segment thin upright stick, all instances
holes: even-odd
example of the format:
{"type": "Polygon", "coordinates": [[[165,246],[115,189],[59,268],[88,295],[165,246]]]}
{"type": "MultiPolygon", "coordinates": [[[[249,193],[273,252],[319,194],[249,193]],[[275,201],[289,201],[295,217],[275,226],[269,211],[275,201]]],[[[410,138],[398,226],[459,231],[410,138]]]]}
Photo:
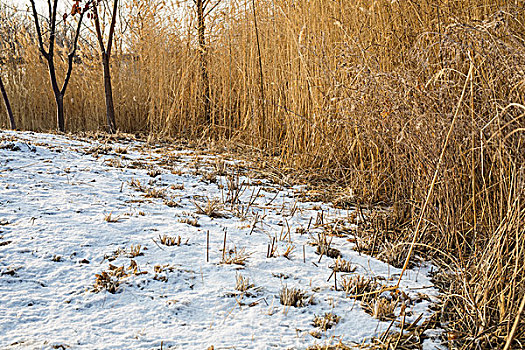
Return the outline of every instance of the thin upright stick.
{"type": "Polygon", "coordinates": [[[468,82],[472,79],[473,69],[472,59],[471,63],[467,78],[466,78],[461,96],[458,102],[455,113],[448,132],[437,164],[431,184],[428,190],[427,195],[418,220],[408,254],[396,285],[396,287],[399,287],[403,276],[408,266],[411,257],[413,253],[414,247],[418,238],[420,230],[426,210],[430,202],[440,169],[443,162],[444,156],[458,116],[461,105],[463,102],[466,90],[468,86],[468,82]]]}
{"type": "Polygon", "coordinates": [[[226,247],[227,231],[224,231],[224,239],[223,246],[222,259],[224,262],[226,247]]]}
{"type": "Polygon", "coordinates": [[[506,345],[505,346],[503,350],[509,350],[518,327],[521,315],[523,312],[525,308],[525,294],[524,294],[517,314],[512,328],[511,331],[507,337],[506,345]]]}

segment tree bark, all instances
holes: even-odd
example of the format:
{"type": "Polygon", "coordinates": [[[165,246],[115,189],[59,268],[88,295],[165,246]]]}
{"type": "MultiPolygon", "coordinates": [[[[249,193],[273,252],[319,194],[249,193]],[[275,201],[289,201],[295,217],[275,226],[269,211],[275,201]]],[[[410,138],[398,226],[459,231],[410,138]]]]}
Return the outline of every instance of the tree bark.
{"type": "Polygon", "coordinates": [[[56,105],[56,109],[57,127],[59,132],[65,132],[64,104],[64,93],[62,93],[58,85],[57,80],[55,67],[54,62],[54,56],[51,55],[53,51],[50,50],[51,54],[48,57],[48,68],[52,89],[55,97],[56,105]]]}
{"type": "Polygon", "coordinates": [[[108,132],[112,134],[116,132],[116,126],[114,106],[112,90],[111,78],[110,71],[110,63],[109,56],[105,53],[103,53],[102,58],[103,67],[104,73],[104,81],[106,104],[106,109],[108,128],[108,132]]]}
{"type": "Polygon", "coordinates": [[[4,101],[9,119],[11,129],[16,130],[16,125],[12,111],[11,107],[5,87],[2,80],[2,78],[0,75],[0,89],[3,96],[4,101]]]}
{"type": "Polygon", "coordinates": [[[211,102],[209,80],[208,73],[207,50],[206,42],[205,37],[205,23],[204,4],[204,0],[197,0],[196,3],[197,7],[198,33],[198,37],[200,53],[201,76],[202,82],[202,93],[204,105],[204,118],[207,124],[211,124],[211,102]]]}
{"type": "Polygon", "coordinates": [[[65,128],[64,109],[64,96],[60,92],[56,94],[55,93],[55,97],[57,109],[57,120],[58,130],[61,132],[65,132],[65,128]]]}

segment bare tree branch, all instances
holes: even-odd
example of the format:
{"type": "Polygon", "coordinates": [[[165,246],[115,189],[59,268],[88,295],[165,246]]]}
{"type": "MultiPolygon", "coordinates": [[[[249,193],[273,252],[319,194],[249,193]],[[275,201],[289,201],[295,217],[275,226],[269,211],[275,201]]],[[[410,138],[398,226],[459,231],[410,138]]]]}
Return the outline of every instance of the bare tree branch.
{"type": "Polygon", "coordinates": [[[44,58],[49,59],[49,53],[44,49],[41,29],[39,21],[39,17],[36,8],[34,0],[30,0],[32,6],[32,10],[35,24],[37,33],[37,37],[39,45],[39,48],[44,58]]]}
{"type": "Polygon", "coordinates": [[[115,0],[114,3],[112,16],[110,28],[108,41],[107,48],[107,53],[109,57],[111,54],[112,45],[113,41],[114,33],[115,29],[117,12],[118,8],[118,0],[115,0]]]}
{"type": "MultiPolygon", "coordinates": [[[[62,96],[64,94],[70,79],[72,71],[74,57],[76,53],[78,45],[78,41],[80,34],[81,27],[82,21],[85,13],[83,10],[80,14],[80,16],[77,27],[73,43],[73,48],[71,52],[69,53],[68,58],[68,68],[64,82],[61,91],[62,96]]],[[[90,2],[88,4],[92,2],[90,0],[90,2]]],[[[57,0],[55,0],[56,3],[57,0]]],[[[55,11],[56,13],[56,8],[55,11]]]]}

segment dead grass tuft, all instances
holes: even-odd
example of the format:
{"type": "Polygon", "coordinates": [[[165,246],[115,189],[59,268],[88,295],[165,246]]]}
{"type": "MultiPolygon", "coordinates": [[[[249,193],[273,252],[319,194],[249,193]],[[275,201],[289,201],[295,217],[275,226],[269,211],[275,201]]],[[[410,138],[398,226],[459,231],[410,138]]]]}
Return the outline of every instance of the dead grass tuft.
{"type": "Polygon", "coordinates": [[[197,202],[193,201],[193,203],[197,209],[196,213],[209,216],[211,218],[222,218],[226,217],[226,214],[225,214],[220,211],[222,207],[219,200],[215,199],[212,200],[208,199],[206,205],[204,206],[199,205],[197,202]]]}
{"type": "Polygon", "coordinates": [[[330,266],[331,269],[336,272],[353,273],[356,269],[356,267],[351,264],[351,262],[346,260],[339,257],[334,261],[334,264],[330,266]]]}
{"type": "Polygon", "coordinates": [[[294,251],[295,247],[295,245],[291,244],[287,244],[286,249],[283,253],[282,256],[289,260],[291,260],[293,251],[294,251]]]}
{"type": "Polygon", "coordinates": [[[380,295],[379,297],[375,297],[368,301],[363,301],[363,309],[368,313],[381,321],[391,321],[396,319],[396,316],[394,312],[399,303],[397,299],[389,299],[380,295]]]}
{"type": "Polygon", "coordinates": [[[108,291],[110,293],[115,294],[119,290],[119,286],[121,285],[123,280],[131,275],[138,275],[147,274],[146,271],[141,272],[136,262],[132,259],[130,263],[129,267],[122,266],[118,267],[111,264],[110,263],[107,271],[103,271],[99,274],[95,274],[96,279],[93,285],[92,292],[98,293],[104,290],[108,291]]]}
{"type": "Polygon", "coordinates": [[[151,188],[146,189],[144,196],[147,198],[156,198],[165,199],[166,197],[166,189],[156,188],[151,187],[151,188]]]}
{"type": "Polygon", "coordinates": [[[242,276],[242,274],[238,273],[236,276],[236,283],[235,290],[242,292],[245,292],[252,288],[254,288],[254,285],[250,283],[249,278],[242,276]]]}
{"type": "Polygon", "coordinates": [[[195,218],[182,218],[178,220],[181,223],[187,224],[196,227],[200,227],[200,224],[199,224],[197,219],[195,218]]]}
{"type": "Polygon", "coordinates": [[[352,348],[348,346],[341,342],[337,343],[339,344],[331,345],[314,345],[307,348],[307,350],[352,350],[352,348]]]}
{"type": "Polygon", "coordinates": [[[279,293],[280,303],[285,306],[302,307],[306,306],[312,303],[312,297],[308,297],[308,295],[303,291],[299,289],[293,288],[289,288],[286,286],[284,286],[279,293]]]}
{"type": "Polygon", "coordinates": [[[318,328],[322,331],[326,331],[326,330],[330,329],[339,323],[341,317],[336,315],[332,313],[326,313],[322,316],[315,316],[313,322],[313,326],[318,328]]]}
{"type": "Polygon", "coordinates": [[[173,237],[171,237],[166,235],[160,236],[159,234],[159,242],[164,245],[167,246],[176,246],[187,245],[189,241],[189,239],[187,239],[184,243],[182,240],[181,236],[173,237]]]}
{"type": "Polygon", "coordinates": [[[120,221],[121,219],[121,217],[120,216],[116,216],[116,217],[111,214],[113,213],[108,213],[110,214],[105,215],[104,220],[109,223],[116,223],[120,221]]]}
{"type": "Polygon", "coordinates": [[[375,292],[381,289],[381,284],[372,278],[367,278],[363,276],[359,275],[355,275],[351,276],[343,276],[340,283],[343,289],[347,295],[357,296],[357,299],[361,299],[368,300],[370,297],[366,294],[375,292]]]}
{"type": "Polygon", "coordinates": [[[331,258],[340,258],[341,254],[339,250],[331,247],[333,236],[329,240],[327,234],[324,232],[317,235],[316,237],[312,236],[309,244],[316,247],[316,254],[321,255],[325,255],[331,258]]]}
{"type": "Polygon", "coordinates": [[[238,250],[235,246],[234,249],[230,249],[226,251],[223,255],[223,258],[221,262],[223,264],[228,264],[245,265],[247,261],[251,254],[247,253],[245,249],[243,248],[238,250]]]}

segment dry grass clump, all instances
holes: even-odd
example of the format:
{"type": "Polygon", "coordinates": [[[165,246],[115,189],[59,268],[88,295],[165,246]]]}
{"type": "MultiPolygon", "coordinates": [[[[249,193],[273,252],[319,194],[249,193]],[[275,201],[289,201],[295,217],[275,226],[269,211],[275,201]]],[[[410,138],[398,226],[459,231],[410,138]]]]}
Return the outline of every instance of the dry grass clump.
{"type": "Polygon", "coordinates": [[[316,254],[321,255],[325,255],[331,258],[340,258],[341,254],[339,250],[331,247],[333,236],[329,241],[327,235],[325,232],[317,234],[317,237],[311,236],[311,240],[310,240],[309,244],[316,247],[316,254]]]}
{"type": "Polygon", "coordinates": [[[117,258],[121,256],[125,256],[129,258],[132,258],[143,255],[143,251],[141,250],[147,250],[147,248],[140,245],[131,245],[129,251],[124,250],[126,249],[119,248],[112,252],[110,255],[106,254],[104,256],[104,260],[113,261],[117,259],[117,258]]]}
{"type": "Polygon", "coordinates": [[[196,227],[200,227],[200,225],[197,218],[182,218],[178,220],[178,222],[190,225],[196,227]]]}
{"type": "Polygon", "coordinates": [[[129,252],[126,255],[127,257],[132,258],[144,255],[141,249],[145,249],[144,250],[147,248],[141,246],[140,244],[136,245],[131,245],[129,252]]]}
{"type": "Polygon", "coordinates": [[[152,188],[147,188],[144,194],[145,197],[148,198],[155,198],[166,199],[167,193],[166,195],[166,190],[161,188],[156,188],[150,187],[152,188]]]}
{"type": "Polygon", "coordinates": [[[336,272],[353,273],[356,269],[356,267],[352,265],[350,261],[348,261],[339,257],[334,261],[334,264],[330,266],[331,269],[336,272]]]}
{"type": "Polygon", "coordinates": [[[422,350],[424,337],[420,331],[410,332],[405,331],[403,332],[392,332],[382,337],[377,337],[372,339],[370,343],[356,345],[354,348],[374,350],[385,350],[389,349],[408,350],[422,350]]]}
{"type": "Polygon", "coordinates": [[[406,324],[404,319],[402,319],[399,325],[400,330],[393,331],[390,326],[381,336],[374,337],[368,342],[354,345],[354,348],[376,350],[398,349],[401,350],[423,350],[423,341],[428,337],[424,334],[427,329],[434,328],[438,326],[435,321],[431,318],[425,321],[421,325],[417,324],[421,321],[422,315],[412,322],[413,323],[406,324]]]}
{"type": "Polygon", "coordinates": [[[236,275],[236,283],[235,290],[242,292],[245,292],[254,287],[254,285],[250,283],[249,278],[243,276],[240,273],[236,275]]]}
{"type": "Polygon", "coordinates": [[[362,299],[367,300],[370,298],[369,293],[373,293],[381,289],[382,285],[374,279],[365,277],[360,275],[354,275],[352,276],[344,276],[340,282],[343,289],[347,295],[351,295],[357,299],[362,299]]]}
{"type": "Polygon", "coordinates": [[[334,326],[338,324],[341,318],[341,317],[336,315],[332,313],[326,313],[322,316],[318,316],[316,314],[313,321],[313,326],[318,328],[323,331],[330,329],[334,326]]]}
{"type": "Polygon", "coordinates": [[[212,200],[208,199],[205,206],[199,205],[197,202],[193,201],[193,203],[197,209],[196,213],[209,216],[211,218],[222,218],[226,217],[226,215],[220,211],[222,207],[222,206],[219,200],[215,199],[212,200]]]}
{"type": "Polygon", "coordinates": [[[371,299],[370,301],[364,301],[363,306],[364,310],[375,318],[376,318],[382,321],[391,321],[396,319],[395,310],[399,303],[399,301],[395,299],[389,299],[383,296],[379,296],[371,299]]]}
{"type": "Polygon", "coordinates": [[[164,264],[166,265],[155,265],[154,268],[155,276],[154,274],[153,280],[159,281],[162,282],[167,282],[168,280],[168,276],[166,275],[167,273],[175,271],[175,267],[172,266],[168,264],[164,264]]]}
{"type": "Polygon", "coordinates": [[[162,171],[159,169],[152,169],[147,172],[147,175],[153,178],[154,178],[162,174],[162,171]]]}
{"type": "Polygon", "coordinates": [[[167,246],[176,246],[187,245],[189,240],[188,238],[183,244],[183,242],[181,236],[173,237],[166,235],[160,236],[159,234],[159,242],[164,245],[167,246]]]}
{"type": "Polygon", "coordinates": [[[314,345],[307,348],[307,350],[351,350],[352,348],[348,346],[341,342],[337,343],[339,344],[331,345],[314,345]]]}
{"type": "Polygon", "coordinates": [[[172,185],[171,184],[170,189],[175,190],[184,190],[184,184],[177,184],[175,185],[176,184],[172,185]]]}
{"type": "Polygon", "coordinates": [[[519,209],[518,203],[512,203],[511,209],[507,212],[504,220],[486,243],[486,247],[477,249],[479,256],[475,259],[469,259],[464,262],[465,270],[461,272],[457,269],[447,275],[443,274],[434,280],[443,292],[451,290],[458,291],[458,294],[451,295],[443,298],[440,316],[441,321],[449,322],[447,328],[447,341],[455,347],[503,348],[508,344],[508,349],[521,348],[522,340],[525,336],[525,322],[524,318],[525,298],[525,260],[523,236],[524,227],[521,223],[525,220],[525,209],[519,209]],[[477,309],[476,313],[469,312],[477,309]],[[465,284],[470,287],[465,289],[465,284]],[[459,313],[464,316],[459,318],[459,313]]]}
{"type": "Polygon", "coordinates": [[[119,286],[121,282],[119,281],[123,278],[128,276],[124,271],[124,266],[113,270],[103,271],[99,274],[95,274],[96,280],[94,283],[92,291],[96,293],[105,290],[112,294],[116,293],[119,286]]]}
{"type": "Polygon", "coordinates": [[[182,206],[181,204],[173,199],[171,199],[165,198],[163,202],[165,205],[171,208],[177,208],[182,206]]]}
{"type": "Polygon", "coordinates": [[[138,191],[145,192],[147,189],[148,188],[139,181],[141,180],[133,179],[129,182],[130,187],[134,188],[138,191]]]}
{"type": "Polygon", "coordinates": [[[279,293],[280,303],[285,306],[302,307],[306,306],[312,303],[312,297],[309,297],[306,292],[301,290],[302,289],[290,288],[284,286],[279,293]]]}
{"type": "Polygon", "coordinates": [[[296,248],[295,245],[291,244],[287,244],[286,248],[282,255],[284,257],[289,260],[291,260],[293,252],[295,249],[296,248]]]}
{"type": "Polygon", "coordinates": [[[158,198],[163,199],[169,201],[169,199],[167,199],[167,194],[165,189],[152,187],[148,187],[148,186],[141,183],[140,180],[132,179],[129,184],[132,188],[136,189],[136,190],[144,193],[144,197],[149,198],[158,198]]]}
{"type": "Polygon", "coordinates": [[[105,215],[104,220],[109,223],[116,223],[120,221],[121,219],[121,217],[120,216],[116,216],[116,217],[111,214],[113,213],[108,213],[110,214],[105,215]]]}
{"type": "Polygon", "coordinates": [[[235,246],[234,249],[229,249],[225,252],[224,252],[221,263],[224,264],[228,264],[245,265],[247,261],[251,254],[246,252],[247,251],[243,248],[242,248],[238,250],[235,246]]]}
{"type": "Polygon", "coordinates": [[[113,150],[112,146],[105,144],[100,144],[89,148],[85,150],[84,151],[85,154],[89,154],[96,158],[97,158],[101,155],[107,155],[112,154],[113,150]]]}
{"type": "Polygon", "coordinates": [[[98,293],[104,290],[108,291],[110,293],[115,294],[122,282],[122,280],[132,275],[138,275],[147,274],[146,270],[141,272],[137,264],[134,260],[131,260],[129,267],[122,266],[118,267],[111,264],[110,263],[107,271],[103,271],[99,274],[95,274],[96,279],[93,285],[92,292],[98,293]]]}
{"type": "Polygon", "coordinates": [[[15,151],[20,151],[21,149],[19,146],[14,143],[4,143],[4,142],[0,144],[0,149],[4,150],[15,151]]]}
{"type": "Polygon", "coordinates": [[[103,260],[113,261],[117,259],[120,256],[125,255],[127,254],[125,250],[121,248],[118,248],[110,254],[105,254],[103,260]]]}

